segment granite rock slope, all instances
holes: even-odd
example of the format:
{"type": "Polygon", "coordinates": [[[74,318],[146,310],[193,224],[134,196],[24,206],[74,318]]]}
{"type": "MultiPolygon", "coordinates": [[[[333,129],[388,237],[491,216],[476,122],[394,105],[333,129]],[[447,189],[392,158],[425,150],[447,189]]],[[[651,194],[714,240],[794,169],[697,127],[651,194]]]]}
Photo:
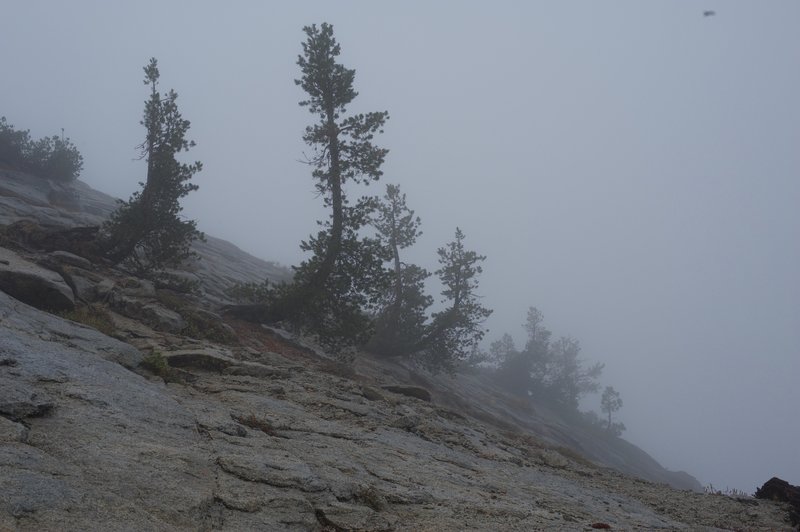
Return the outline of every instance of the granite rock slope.
{"type": "Polygon", "coordinates": [[[160,378],[143,369],[141,352],[129,344],[28,306],[0,293],[0,477],[4,482],[0,504],[0,530],[583,530],[600,522],[622,530],[789,529],[784,508],[777,503],[700,494],[644,481],[601,467],[529,435],[501,430],[436,403],[388,390],[372,379],[287,343],[268,330],[234,322],[242,343],[235,347],[195,341],[122,319],[116,334],[145,349],[156,345],[170,370],[160,378]]]}
{"type": "MultiPolygon", "coordinates": [[[[429,375],[413,367],[360,354],[353,364],[342,364],[292,333],[223,317],[218,311],[232,283],[281,275],[282,271],[223,242],[210,239],[194,272],[204,288],[199,295],[174,293],[106,265],[92,264],[61,250],[24,250],[9,257],[45,268],[47,276],[60,276],[71,290],[77,309],[60,316],[39,310],[0,290],[0,530],[588,530],[605,525],[618,530],[790,530],[786,506],[776,502],[711,495],[671,488],[666,483],[696,489],[692,477],[667,472],[642,451],[620,440],[599,438],[538,405],[520,405],[479,374],[429,375]],[[83,319],[91,327],[63,318],[83,319]]],[[[0,226],[26,220],[47,227],[73,227],[101,222],[113,200],[80,184],[68,190],[7,171],[0,171],[0,226]]]]}
{"type": "MultiPolygon", "coordinates": [[[[75,228],[101,225],[116,207],[117,199],[93,189],[81,181],[67,184],[40,179],[17,171],[0,167],[0,226],[26,221],[35,223],[44,228],[75,228]]],[[[287,268],[256,258],[228,242],[208,235],[205,242],[195,242],[193,249],[201,259],[187,266],[180,274],[190,280],[198,280],[207,299],[215,303],[232,303],[227,292],[235,283],[261,282],[267,279],[278,282],[290,279],[291,273],[287,268]]]]}

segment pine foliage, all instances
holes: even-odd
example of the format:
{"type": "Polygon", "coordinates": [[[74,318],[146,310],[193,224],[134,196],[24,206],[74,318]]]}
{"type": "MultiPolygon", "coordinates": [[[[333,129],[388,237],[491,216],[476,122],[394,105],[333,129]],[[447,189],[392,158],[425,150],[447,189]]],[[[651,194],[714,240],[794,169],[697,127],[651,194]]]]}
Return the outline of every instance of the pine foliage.
{"type": "Polygon", "coordinates": [[[196,221],[182,219],[180,199],[199,187],[190,182],[193,175],[202,169],[200,161],[189,164],[182,163],[175,158],[181,152],[187,151],[196,144],[185,138],[191,123],[182,117],[177,105],[177,94],[173,89],[162,95],[158,89],[160,75],[156,59],[152,58],[144,69],[145,75],[144,84],[150,86],[150,96],[146,103],[141,124],[146,128],[146,138],[139,148],[141,158],[147,161],[147,174],[141,190],[134,193],[127,202],[122,202],[103,229],[104,245],[108,257],[115,262],[121,262],[139,272],[155,272],[165,267],[174,266],[193,256],[191,245],[194,240],[204,238],[196,228],[196,221]]]}

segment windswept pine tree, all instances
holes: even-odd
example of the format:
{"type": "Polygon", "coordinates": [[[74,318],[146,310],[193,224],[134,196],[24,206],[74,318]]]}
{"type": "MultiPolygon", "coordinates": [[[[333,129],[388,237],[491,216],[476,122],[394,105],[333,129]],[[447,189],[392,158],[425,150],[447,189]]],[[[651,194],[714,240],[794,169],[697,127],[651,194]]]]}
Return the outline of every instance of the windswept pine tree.
{"type": "Polygon", "coordinates": [[[360,231],[368,222],[375,205],[375,198],[360,198],[351,203],[346,192],[346,184],[369,184],[382,176],[381,168],[388,150],[373,144],[374,135],[381,132],[389,113],[384,111],[348,115],[347,106],[358,96],[353,85],[356,72],[337,62],[341,49],[333,34],[333,26],[324,23],[305,27],[306,40],[302,43],[303,53],[297,58],[302,77],[294,81],[307,93],[307,98],[299,103],[315,117],[315,123],[306,127],[303,139],[312,150],[306,161],[311,167],[316,189],[330,211],[329,220],[319,222],[323,229],[301,243],[301,249],[313,255],[295,268],[294,283],[274,290],[265,306],[244,309],[239,315],[264,321],[288,320],[307,332],[315,333],[326,347],[336,350],[365,342],[371,334],[371,321],[367,312],[375,308],[389,278],[384,267],[385,249],[377,239],[361,236],[360,231]]]}
{"type": "Polygon", "coordinates": [[[135,192],[127,202],[122,202],[103,228],[103,246],[112,261],[125,264],[139,272],[156,272],[164,267],[176,265],[192,256],[191,242],[204,236],[197,230],[195,221],[185,220],[180,216],[182,209],[179,200],[199,187],[189,181],[202,167],[201,163],[185,164],[177,160],[176,155],[193,147],[195,143],[185,138],[191,123],[182,117],[176,102],[178,94],[173,90],[161,95],[158,88],[160,74],[156,58],[152,58],[144,70],[145,75],[144,84],[150,86],[150,96],[146,103],[141,123],[146,129],[146,138],[139,147],[140,157],[147,162],[146,180],[141,191],[135,192]]]}
{"type": "Polygon", "coordinates": [[[303,76],[295,81],[307,94],[309,98],[300,102],[318,121],[307,127],[302,139],[312,148],[313,154],[307,161],[311,165],[316,188],[332,212],[325,231],[314,237],[321,241],[319,246],[309,245],[305,249],[315,250],[314,267],[305,280],[314,290],[324,290],[325,284],[334,273],[344,247],[343,243],[347,230],[356,231],[365,221],[366,210],[372,205],[366,201],[349,208],[344,185],[349,181],[366,184],[379,179],[382,174],[381,167],[389,150],[373,145],[374,134],[381,133],[388,116],[387,111],[347,115],[347,107],[358,95],[353,86],[355,71],[337,62],[341,49],[333,34],[333,26],[323,22],[319,28],[315,25],[304,27],[307,38],[297,62],[303,76]]]}

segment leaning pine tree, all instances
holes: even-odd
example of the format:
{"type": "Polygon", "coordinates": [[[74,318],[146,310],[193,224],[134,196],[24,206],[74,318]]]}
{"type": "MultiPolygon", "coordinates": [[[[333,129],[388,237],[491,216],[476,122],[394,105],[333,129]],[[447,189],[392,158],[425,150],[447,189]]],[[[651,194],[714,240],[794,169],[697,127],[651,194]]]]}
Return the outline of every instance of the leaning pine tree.
{"type": "Polygon", "coordinates": [[[122,263],[141,273],[156,273],[165,267],[174,266],[192,256],[191,242],[204,237],[196,228],[196,222],[182,219],[179,200],[198,187],[190,182],[192,176],[202,168],[201,163],[185,164],[178,161],[175,155],[196,145],[185,138],[191,122],[182,118],[176,103],[177,94],[173,89],[162,95],[158,89],[159,72],[156,59],[152,58],[144,69],[145,77],[144,82],[151,90],[141,123],[146,129],[146,140],[139,146],[141,157],[147,161],[146,181],[142,184],[142,190],[135,192],[127,202],[122,202],[103,228],[103,244],[107,257],[116,263],[122,263]]]}
{"type": "Polygon", "coordinates": [[[297,62],[303,76],[295,81],[309,97],[299,103],[316,117],[316,123],[307,127],[303,139],[313,150],[308,160],[317,190],[330,210],[330,219],[320,223],[323,228],[300,246],[314,255],[296,268],[293,284],[277,294],[267,317],[288,319],[304,329],[317,334],[326,346],[335,349],[365,341],[369,334],[370,322],[365,311],[376,304],[382,287],[388,280],[384,269],[382,248],[377,240],[361,237],[358,232],[367,222],[376,202],[363,198],[350,205],[345,192],[345,185],[349,182],[368,184],[379,179],[382,174],[381,168],[388,150],[375,146],[372,141],[375,134],[381,132],[388,117],[387,111],[347,115],[346,107],[358,96],[353,87],[355,71],[337,63],[340,47],[333,35],[333,26],[324,23],[303,28],[307,38],[297,62]]]}

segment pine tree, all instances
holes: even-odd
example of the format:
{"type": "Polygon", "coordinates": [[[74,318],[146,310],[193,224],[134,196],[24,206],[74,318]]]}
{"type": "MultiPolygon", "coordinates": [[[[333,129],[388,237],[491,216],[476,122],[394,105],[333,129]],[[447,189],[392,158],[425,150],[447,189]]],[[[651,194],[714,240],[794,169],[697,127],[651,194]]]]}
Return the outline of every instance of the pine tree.
{"type": "Polygon", "coordinates": [[[301,244],[301,249],[312,252],[313,256],[296,268],[293,284],[277,294],[269,314],[273,318],[287,318],[302,328],[317,333],[327,348],[337,350],[350,344],[363,343],[370,335],[371,322],[365,313],[376,306],[388,280],[383,264],[385,250],[376,239],[362,237],[359,232],[368,222],[375,205],[374,198],[361,198],[353,204],[349,203],[345,189],[347,182],[368,184],[381,178],[381,168],[388,150],[373,145],[374,134],[380,133],[388,117],[388,112],[347,115],[347,107],[358,94],[353,87],[355,72],[336,62],[341,50],[333,34],[333,27],[324,22],[319,28],[315,25],[305,27],[306,39],[297,62],[303,76],[294,82],[307,93],[308,99],[299,102],[316,116],[317,122],[306,128],[303,139],[314,151],[306,162],[311,166],[316,188],[331,213],[322,230],[301,244]]]}
{"type": "MultiPolygon", "coordinates": [[[[507,353],[499,363],[496,375],[506,389],[517,395],[527,398],[532,393],[541,397],[545,394],[550,370],[550,340],[551,332],[543,325],[544,315],[535,307],[529,307],[526,320],[523,326],[528,335],[524,348],[520,350],[509,349],[507,353]]],[[[510,336],[503,342],[494,342],[501,347],[510,341],[510,336]]]]}
{"type": "Polygon", "coordinates": [[[344,117],[347,107],[358,94],[353,87],[355,71],[335,62],[342,50],[333,35],[333,27],[324,22],[318,29],[316,25],[304,27],[307,39],[303,44],[303,54],[297,58],[303,76],[295,81],[309,96],[299,103],[317,117],[318,123],[307,127],[303,139],[313,150],[313,156],[307,161],[314,169],[312,174],[316,181],[315,186],[324,199],[325,205],[331,208],[331,216],[321,246],[313,246],[316,253],[315,269],[306,282],[315,289],[322,289],[334,271],[343,247],[342,243],[347,223],[351,224],[349,229],[357,230],[364,221],[366,202],[359,202],[351,213],[346,213],[347,200],[344,185],[349,181],[366,184],[379,179],[383,173],[380,169],[389,150],[375,146],[372,141],[376,133],[381,133],[389,112],[374,112],[344,117]]]}
{"type": "Polygon", "coordinates": [[[314,277],[322,266],[326,252],[329,235],[329,231],[320,231],[318,235],[301,243],[301,249],[312,252],[313,256],[296,268],[293,284],[278,289],[272,307],[273,315],[288,320],[304,331],[315,334],[324,347],[335,353],[342,353],[357,345],[365,344],[373,333],[373,325],[369,313],[378,309],[381,296],[388,286],[390,281],[387,270],[382,266],[387,258],[385,247],[376,239],[360,237],[356,229],[364,225],[364,220],[350,221],[349,215],[368,211],[367,207],[345,210],[344,231],[339,245],[340,251],[334,264],[334,268],[321,287],[314,285],[314,277]]]}
{"type": "Polygon", "coordinates": [[[150,96],[146,103],[142,123],[146,130],[146,138],[139,147],[140,157],[147,161],[146,181],[142,185],[142,190],[134,193],[128,202],[123,202],[104,226],[103,243],[107,256],[115,262],[122,262],[140,272],[155,272],[167,266],[173,266],[192,256],[191,242],[204,236],[196,228],[196,222],[182,219],[179,200],[198,188],[196,184],[190,183],[192,176],[202,168],[201,163],[185,164],[178,161],[175,155],[196,145],[185,138],[190,125],[188,120],[183,119],[176,102],[178,94],[173,90],[163,95],[158,91],[159,73],[156,59],[152,58],[144,69],[145,75],[144,84],[150,86],[150,96]]]}
{"type": "Polygon", "coordinates": [[[433,315],[432,322],[426,335],[418,347],[423,357],[423,361],[433,369],[454,369],[455,363],[466,358],[483,337],[486,331],[482,328],[482,324],[492,311],[482,306],[476,293],[478,286],[477,275],[483,272],[480,263],[487,258],[464,248],[464,233],[457,227],[454,241],[437,250],[441,267],[436,273],[444,286],[442,293],[444,303],[450,303],[448,308],[433,315]]]}
{"type": "Polygon", "coordinates": [[[551,331],[544,324],[544,314],[535,307],[529,307],[524,326],[528,336],[521,358],[524,362],[525,372],[529,381],[526,392],[530,391],[538,395],[545,393],[550,383],[552,367],[552,360],[550,346],[551,331]]]}
{"type": "Polygon", "coordinates": [[[392,297],[394,306],[398,306],[402,303],[403,295],[402,271],[403,267],[400,257],[400,250],[412,246],[423,232],[419,229],[421,222],[420,218],[414,216],[414,211],[407,207],[405,194],[401,193],[399,185],[387,184],[383,202],[378,204],[375,214],[372,218],[372,223],[377,230],[381,239],[387,247],[391,255],[393,262],[394,281],[392,297]]]}
{"type": "Polygon", "coordinates": [[[550,399],[560,406],[572,411],[577,411],[580,399],[584,394],[596,392],[599,386],[596,380],[602,372],[604,365],[600,363],[595,364],[587,368],[583,368],[583,361],[579,357],[581,349],[580,344],[576,339],[567,336],[560,338],[553,343],[550,349],[548,373],[545,378],[545,392],[550,399]]]}
{"type": "Polygon", "coordinates": [[[518,355],[518,353],[513,339],[510,334],[504,333],[500,340],[496,340],[490,344],[489,353],[489,361],[495,369],[502,366],[510,359],[518,355]]]}
{"type": "Polygon", "coordinates": [[[612,414],[620,409],[623,405],[623,404],[620,394],[612,386],[607,386],[604,391],[601,398],[601,410],[608,415],[607,430],[612,431],[617,426],[619,430],[617,436],[624,429],[624,425],[620,424],[612,424],[612,414]]]}
{"type": "Polygon", "coordinates": [[[407,355],[423,334],[426,320],[426,310],[432,303],[432,298],[424,293],[424,283],[430,274],[424,269],[412,264],[406,264],[401,261],[400,250],[410,247],[422,233],[419,229],[421,221],[406,204],[406,196],[400,192],[400,186],[388,184],[382,201],[378,204],[371,223],[377,230],[379,239],[385,247],[393,265],[391,286],[382,299],[375,326],[376,332],[370,344],[372,350],[386,356],[398,356],[407,355]]]}

